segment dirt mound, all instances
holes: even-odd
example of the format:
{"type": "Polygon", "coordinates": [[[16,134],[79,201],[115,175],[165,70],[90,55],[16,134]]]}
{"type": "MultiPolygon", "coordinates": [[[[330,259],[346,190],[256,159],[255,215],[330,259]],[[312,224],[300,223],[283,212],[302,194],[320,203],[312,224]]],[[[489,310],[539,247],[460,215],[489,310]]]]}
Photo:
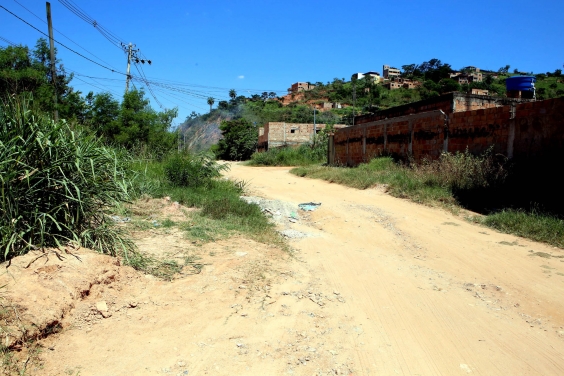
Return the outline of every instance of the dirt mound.
{"type": "MultiPolygon", "coordinates": [[[[132,268],[121,266],[118,259],[96,253],[88,249],[80,248],[68,253],[52,250],[32,252],[2,264],[3,272],[0,276],[0,286],[4,286],[0,298],[1,309],[0,314],[2,346],[13,349],[21,347],[27,341],[42,338],[63,328],[63,320],[73,309],[79,301],[92,294],[96,287],[102,285],[112,288],[119,281],[138,278],[138,274],[132,268]]],[[[106,308],[99,306],[95,313],[100,316],[109,314],[114,307],[106,303],[106,308]]]]}

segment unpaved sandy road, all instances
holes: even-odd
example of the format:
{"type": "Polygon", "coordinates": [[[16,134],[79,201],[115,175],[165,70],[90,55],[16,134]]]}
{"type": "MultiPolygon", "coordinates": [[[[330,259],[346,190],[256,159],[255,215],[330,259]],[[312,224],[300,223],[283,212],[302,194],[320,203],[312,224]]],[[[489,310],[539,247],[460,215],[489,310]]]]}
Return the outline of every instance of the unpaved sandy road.
{"type": "Polygon", "coordinates": [[[320,201],[323,206],[312,215],[317,236],[293,244],[314,275],[330,290],[335,289],[348,298],[341,310],[362,329],[362,335],[354,332],[343,336],[340,340],[353,351],[357,374],[400,375],[451,375],[469,373],[485,375],[564,375],[564,258],[530,256],[535,252],[552,253],[555,257],[564,255],[560,250],[470,224],[443,211],[422,206],[389,196],[377,190],[361,191],[319,181],[294,177],[284,168],[255,168],[233,165],[230,176],[250,182],[253,188],[264,197],[294,202],[320,201]]]}
{"type": "MultiPolygon", "coordinates": [[[[297,254],[292,260],[273,248],[242,239],[207,245],[200,252],[214,254],[201,274],[166,283],[142,277],[95,290],[82,303],[86,309],[102,298],[112,301],[115,307],[127,307],[131,299],[137,303],[135,309],[116,309],[111,317],[97,320],[96,326],[81,322],[46,340],[43,345],[54,349],[43,354],[44,366],[37,374],[126,375],[160,374],[183,375],[335,375],[564,375],[564,258],[561,250],[470,224],[444,211],[393,198],[376,189],[361,191],[321,181],[295,177],[285,168],[254,168],[233,164],[228,176],[249,182],[253,195],[295,203],[319,201],[322,207],[290,226],[311,236],[291,242],[297,254]]],[[[167,249],[167,239],[155,240],[160,248],[167,249]]],[[[77,305],[74,322],[82,305],[77,305]]],[[[182,245],[180,238],[171,242],[182,245]]]]}

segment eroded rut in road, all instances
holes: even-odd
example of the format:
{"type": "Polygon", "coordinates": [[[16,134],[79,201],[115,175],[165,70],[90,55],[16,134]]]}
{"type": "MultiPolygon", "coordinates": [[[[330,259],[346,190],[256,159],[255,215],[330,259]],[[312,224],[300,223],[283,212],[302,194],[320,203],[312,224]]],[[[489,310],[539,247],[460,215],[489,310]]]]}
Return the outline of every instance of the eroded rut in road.
{"type": "MultiPolygon", "coordinates": [[[[386,195],[378,190],[360,191],[320,181],[295,177],[285,168],[254,168],[233,164],[228,176],[250,182],[250,195],[295,205],[313,201],[323,203],[316,211],[295,216],[280,213],[281,229],[309,235],[288,240],[295,251],[293,258],[279,249],[239,237],[196,246],[172,231],[165,239],[157,235],[139,240],[155,252],[180,252],[199,257],[204,266],[200,274],[187,274],[171,282],[144,277],[122,277],[97,285],[88,296],[75,301],[73,310],[65,319],[62,331],[43,340],[42,367],[36,374],[125,375],[161,374],[182,375],[351,375],[451,375],[462,374],[505,375],[564,375],[564,258],[561,250],[473,225],[442,210],[425,207],[386,195]],[[95,307],[99,301],[107,302],[109,314],[104,318],[95,307]]],[[[50,276],[35,273],[43,279],[58,278],[56,269],[50,276]]],[[[61,270],[74,269],[70,260],[61,270]]]]}

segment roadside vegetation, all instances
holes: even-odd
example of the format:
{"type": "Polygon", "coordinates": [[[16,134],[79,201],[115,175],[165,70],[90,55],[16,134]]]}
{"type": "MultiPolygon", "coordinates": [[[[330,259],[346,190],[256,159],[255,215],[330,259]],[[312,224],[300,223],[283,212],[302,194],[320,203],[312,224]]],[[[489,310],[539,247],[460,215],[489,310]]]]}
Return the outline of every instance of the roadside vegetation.
{"type": "Polygon", "coordinates": [[[216,163],[213,154],[208,153],[192,154],[187,152],[171,154],[161,161],[153,159],[139,159],[134,162],[132,167],[136,174],[133,188],[135,197],[152,197],[157,198],[170,197],[170,201],[175,201],[189,208],[197,208],[201,210],[191,213],[194,222],[189,226],[182,224],[175,224],[185,230],[188,237],[203,243],[218,240],[234,234],[240,234],[247,235],[256,241],[283,246],[282,240],[272,224],[266,218],[257,205],[247,203],[239,197],[245,193],[246,182],[234,181],[219,178],[221,172],[229,169],[228,165],[216,163]]]}
{"type": "Polygon", "coordinates": [[[462,207],[482,214],[468,219],[503,232],[510,233],[564,248],[564,209],[555,188],[542,184],[553,178],[547,167],[511,163],[494,155],[490,151],[480,156],[474,156],[468,152],[455,154],[445,153],[437,160],[414,164],[399,163],[390,157],[379,157],[353,168],[323,166],[318,164],[304,165],[294,168],[290,172],[298,176],[320,179],[360,189],[365,189],[379,185],[385,187],[386,191],[393,196],[408,199],[421,204],[444,207],[456,213],[462,207]],[[536,168],[537,172],[531,172],[536,168]]]}
{"type": "Polygon", "coordinates": [[[178,227],[189,237],[203,243],[238,234],[246,235],[256,240],[283,246],[283,242],[258,207],[240,199],[246,184],[221,179],[219,174],[228,167],[217,163],[214,155],[177,151],[177,134],[170,129],[177,112],[175,108],[158,112],[151,108],[142,89],[130,91],[118,100],[109,93],[84,94],[71,87],[73,76],[66,73],[61,63],[57,60],[57,87],[51,84],[48,49],[45,39],[40,39],[33,51],[24,46],[0,48],[0,249],[3,262],[32,250],[65,249],[70,253],[74,247],[82,246],[123,259],[125,263],[162,277],[167,276],[177,268],[143,254],[136,248],[126,223],[115,219],[127,216],[133,202],[140,199],[168,197],[182,205],[197,209],[190,212],[190,224],[178,223],[165,219],[159,224],[165,227],[178,227]],[[56,91],[59,98],[59,121],[53,121],[53,95],[56,91]]]}

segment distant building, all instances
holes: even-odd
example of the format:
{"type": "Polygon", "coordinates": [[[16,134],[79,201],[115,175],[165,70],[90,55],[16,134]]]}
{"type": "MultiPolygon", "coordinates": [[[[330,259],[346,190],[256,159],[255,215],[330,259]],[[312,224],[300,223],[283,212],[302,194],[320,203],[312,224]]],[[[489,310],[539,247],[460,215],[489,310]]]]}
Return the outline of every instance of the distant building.
{"type": "MultiPolygon", "coordinates": [[[[326,124],[315,124],[276,122],[267,122],[264,126],[259,128],[258,133],[258,145],[257,150],[260,152],[264,152],[271,148],[284,147],[293,147],[309,143],[313,140],[313,135],[319,132],[326,127],[326,124]]],[[[334,124],[333,128],[338,129],[346,127],[346,124],[334,124]]]]}
{"type": "Polygon", "coordinates": [[[383,75],[384,79],[390,79],[393,77],[398,77],[401,75],[401,71],[398,69],[394,67],[390,67],[389,65],[383,65],[383,75]]]}
{"type": "Polygon", "coordinates": [[[475,88],[471,89],[471,94],[477,95],[481,95],[488,96],[489,94],[489,92],[490,91],[481,89],[480,89],[475,88]]]}
{"type": "Polygon", "coordinates": [[[449,77],[455,80],[460,84],[466,84],[474,82],[483,82],[483,74],[479,68],[473,66],[469,66],[463,68],[461,72],[449,73],[449,77]]]}
{"type": "Polygon", "coordinates": [[[472,66],[468,66],[466,67],[465,67],[461,70],[468,72],[476,72],[476,73],[480,72],[480,68],[472,66]]]}
{"type": "Polygon", "coordinates": [[[421,86],[421,82],[412,80],[410,79],[406,79],[399,77],[398,77],[382,85],[390,90],[395,90],[400,88],[413,89],[417,87],[421,86]]]}
{"type": "Polygon", "coordinates": [[[364,73],[357,73],[353,74],[353,77],[356,77],[356,79],[361,79],[368,76],[372,78],[374,83],[378,83],[380,82],[382,78],[381,79],[380,73],[371,71],[364,73]]]}
{"type": "Polygon", "coordinates": [[[297,82],[293,84],[292,84],[290,88],[289,87],[288,92],[295,93],[302,91],[306,91],[311,90],[316,87],[314,86],[316,85],[311,84],[308,82],[297,82]]]}

